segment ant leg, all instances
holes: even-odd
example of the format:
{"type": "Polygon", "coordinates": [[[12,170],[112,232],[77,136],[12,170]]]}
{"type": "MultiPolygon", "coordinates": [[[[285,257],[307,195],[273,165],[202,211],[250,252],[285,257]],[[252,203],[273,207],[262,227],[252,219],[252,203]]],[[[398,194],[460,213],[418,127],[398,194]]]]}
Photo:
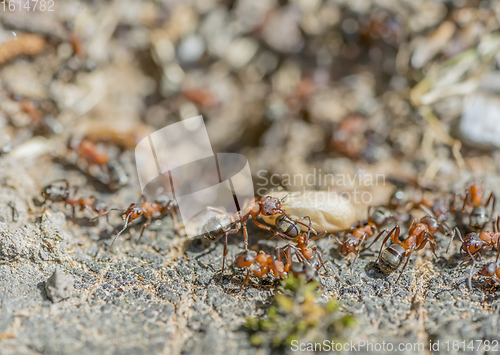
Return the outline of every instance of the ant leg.
{"type": "Polygon", "coordinates": [[[496,202],[496,198],[494,193],[492,191],[485,205],[486,208],[492,201],[491,217],[492,216],[493,216],[494,211],[496,202]]]}
{"type": "Polygon", "coordinates": [[[386,237],[382,243],[376,262],[379,260],[384,246],[386,242],[390,237],[394,243],[395,244],[399,244],[399,240],[400,230],[399,226],[395,226],[391,231],[386,237]]]}
{"type": "Polygon", "coordinates": [[[421,205],[420,203],[419,208],[422,210],[430,216],[434,218],[435,218],[435,215],[434,214],[429,208],[422,204],[421,205]]]}
{"type": "Polygon", "coordinates": [[[250,269],[248,269],[247,272],[246,276],[241,286],[239,291],[237,292],[235,293],[237,293],[241,292],[244,286],[248,283],[250,275],[250,269]]]}
{"type": "Polygon", "coordinates": [[[224,274],[225,266],[225,265],[227,254],[227,248],[228,234],[226,231],[225,236],[224,246],[223,253],[222,267],[221,276],[221,280],[224,274]]]}
{"type": "Polygon", "coordinates": [[[321,265],[320,266],[318,269],[322,267],[324,268],[325,272],[329,273],[328,272],[328,269],[326,268],[325,263],[322,258],[321,253],[318,252],[316,248],[313,248],[313,252],[314,251],[317,253],[318,259],[319,260],[321,265]]]}
{"type": "Polygon", "coordinates": [[[220,209],[209,206],[206,207],[207,210],[221,214],[226,214],[226,215],[228,214],[224,211],[220,209]]]}
{"type": "MultiPolygon", "coordinates": [[[[297,220],[296,222],[299,224],[308,228],[316,235],[317,235],[317,232],[310,226],[304,223],[297,220]]],[[[294,219],[283,210],[278,210],[278,212],[286,216],[288,219],[292,220],[294,219]]]]}
{"type": "Polygon", "coordinates": [[[72,207],[72,219],[74,222],[75,218],[75,210],[76,206],[74,204],[72,207]]]}
{"type": "Polygon", "coordinates": [[[397,284],[403,273],[405,269],[406,268],[409,261],[411,255],[413,251],[413,247],[412,250],[411,248],[408,254],[407,259],[398,278],[395,283],[395,285],[397,284]]]}
{"type": "Polygon", "coordinates": [[[455,234],[458,234],[461,241],[463,242],[461,234],[459,229],[457,228],[459,227],[455,227],[452,233],[451,238],[446,250],[446,254],[448,252],[449,248],[450,247],[455,236],[455,234]]]}
{"type": "Polygon", "coordinates": [[[497,241],[497,255],[496,262],[498,265],[498,261],[500,256],[500,236],[497,241]]]}
{"type": "Polygon", "coordinates": [[[147,214],[147,219],[146,221],[143,225],[141,231],[140,236],[136,244],[137,245],[138,245],[143,235],[144,231],[149,224],[150,224],[152,219],[150,214],[148,212],[147,214]]]}
{"type": "Polygon", "coordinates": [[[308,241],[313,241],[318,239],[326,235],[328,233],[325,231],[315,236],[308,241]]]}
{"type": "MultiPolygon", "coordinates": [[[[378,241],[378,240],[383,234],[387,230],[382,230],[384,231],[381,231],[369,246],[364,249],[369,249],[372,245],[378,241]]],[[[389,233],[388,236],[392,234],[396,229],[397,228],[399,230],[399,226],[395,226],[389,233]]],[[[398,233],[398,239],[399,237],[399,231],[398,233]]],[[[382,244],[385,244],[385,240],[384,243],[382,244]]]]}
{"type": "MultiPolygon", "coordinates": [[[[359,248],[355,254],[354,260],[353,260],[351,268],[351,276],[353,275],[353,271],[354,269],[355,263],[359,255],[360,251],[359,248]]],[[[362,238],[359,245],[362,245],[363,243],[366,239],[367,234],[365,233],[362,238]]]]}
{"type": "Polygon", "coordinates": [[[464,202],[462,208],[462,213],[466,212],[465,211],[466,202],[467,203],[471,204],[470,200],[470,196],[469,192],[467,192],[465,198],[464,197],[464,202]]]}

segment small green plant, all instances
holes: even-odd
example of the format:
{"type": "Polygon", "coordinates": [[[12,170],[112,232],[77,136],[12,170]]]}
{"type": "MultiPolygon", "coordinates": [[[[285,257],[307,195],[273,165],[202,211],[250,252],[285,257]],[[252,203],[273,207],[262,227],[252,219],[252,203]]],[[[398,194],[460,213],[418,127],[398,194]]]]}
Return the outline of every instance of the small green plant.
{"type": "Polygon", "coordinates": [[[345,328],[355,324],[354,316],[344,315],[337,311],[339,307],[339,301],[331,300],[326,303],[317,302],[322,293],[318,289],[318,282],[306,282],[304,278],[289,276],[282,283],[275,295],[273,303],[268,310],[264,318],[248,318],[246,324],[252,333],[250,340],[256,346],[267,344],[276,347],[290,345],[293,340],[308,342],[312,341],[335,340],[342,339],[345,328]]]}

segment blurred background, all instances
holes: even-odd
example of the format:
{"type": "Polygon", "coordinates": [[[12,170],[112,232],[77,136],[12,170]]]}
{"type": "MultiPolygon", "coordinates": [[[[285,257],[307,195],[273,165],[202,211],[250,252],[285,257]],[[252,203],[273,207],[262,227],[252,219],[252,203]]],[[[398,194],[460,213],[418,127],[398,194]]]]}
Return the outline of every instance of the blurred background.
{"type": "MultiPolygon", "coordinates": [[[[248,157],[256,188],[280,184],[292,189],[303,187],[283,180],[285,175],[305,174],[393,174],[447,184],[452,181],[469,179],[468,171],[480,176],[483,170],[498,171],[497,149],[500,145],[498,52],[500,48],[499,23],[500,3],[491,1],[302,0],[280,1],[266,0],[128,1],[47,1],[34,11],[22,2],[6,1],[1,12],[0,45],[0,85],[3,94],[0,105],[0,148],[6,154],[37,136],[49,139],[34,145],[38,153],[49,152],[58,156],[66,156],[66,149],[78,151],[78,139],[111,140],[123,150],[129,150],[148,133],[183,119],[203,115],[214,152],[238,152],[248,157]],[[277,173],[272,185],[267,178],[277,173]]],[[[26,150],[19,149],[14,157],[22,157],[26,150]]]]}

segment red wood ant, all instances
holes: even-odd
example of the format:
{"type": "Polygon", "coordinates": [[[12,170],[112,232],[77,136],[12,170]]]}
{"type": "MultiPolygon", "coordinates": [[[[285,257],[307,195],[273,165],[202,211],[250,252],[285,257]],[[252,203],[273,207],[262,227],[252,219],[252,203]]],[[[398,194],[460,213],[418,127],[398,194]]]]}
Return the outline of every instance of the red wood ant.
{"type": "Polygon", "coordinates": [[[326,235],[326,231],[315,235],[312,239],[310,236],[311,231],[315,232],[311,227],[311,219],[307,216],[303,218],[309,220],[308,228],[307,232],[301,232],[297,221],[284,215],[277,218],[276,223],[277,231],[275,231],[275,235],[279,236],[287,240],[292,242],[296,245],[287,244],[284,248],[278,250],[288,253],[287,260],[291,258],[291,250],[293,249],[298,259],[301,263],[305,263],[313,267],[318,270],[323,266],[326,272],[329,272],[324,265],[321,255],[315,247],[310,247],[309,242],[316,240],[326,235]],[[278,230],[284,231],[287,230],[284,237],[278,230]],[[295,233],[300,230],[298,234],[295,233]]]}
{"type": "MultiPolygon", "coordinates": [[[[500,252],[500,216],[497,216],[496,223],[493,223],[493,232],[489,231],[483,231],[479,233],[473,232],[466,235],[465,239],[463,239],[459,229],[456,227],[453,234],[447,249],[447,252],[455,234],[457,234],[462,242],[460,250],[461,252],[469,257],[474,265],[476,260],[474,255],[477,255],[481,261],[481,252],[485,250],[491,250],[496,247],[500,252]]],[[[500,254],[498,254],[496,261],[498,262],[500,254]]]]}
{"type": "Polygon", "coordinates": [[[112,209],[104,213],[106,214],[112,211],[121,211],[125,213],[121,216],[125,222],[123,229],[117,233],[111,244],[112,247],[116,240],[126,229],[131,221],[135,220],[144,215],[147,221],[143,224],[137,244],[139,244],[145,229],[149,226],[153,219],[159,219],[168,214],[174,219],[176,209],[175,204],[172,200],[148,202],[143,194],[139,203],[140,204],[132,203],[126,210],[112,209]]]}
{"type": "Polygon", "coordinates": [[[281,260],[277,260],[280,256],[281,249],[277,247],[277,258],[268,254],[261,250],[255,255],[253,251],[246,250],[238,254],[235,259],[235,266],[247,269],[247,273],[242,285],[238,293],[243,289],[244,285],[248,283],[250,276],[250,271],[259,278],[263,278],[272,272],[275,277],[283,278],[287,276],[292,264],[291,257],[287,259],[286,265],[281,260]]]}
{"type": "MultiPolygon", "coordinates": [[[[349,254],[354,253],[355,257],[352,263],[351,270],[351,275],[353,272],[355,264],[361,250],[361,246],[370,238],[391,220],[395,220],[393,213],[389,210],[380,206],[374,209],[371,205],[368,209],[368,221],[364,224],[359,220],[356,227],[352,226],[351,228],[345,231],[342,237],[342,241],[340,241],[335,237],[336,241],[341,245],[340,252],[343,257],[347,257],[349,254]]],[[[383,234],[386,230],[379,232],[379,236],[383,234]]]]}
{"type": "Polygon", "coordinates": [[[470,181],[466,186],[466,193],[463,204],[462,210],[461,211],[463,215],[467,206],[473,208],[469,214],[469,220],[468,227],[471,231],[476,232],[482,231],[489,221],[494,212],[496,201],[495,195],[492,191],[485,203],[483,203],[484,195],[485,195],[482,183],[478,180],[470,181]],[[491,214],[488,214],[487,209],[491,202],[491,214]]]}
{"type": "MultiPolygon", "coordinates": [[[[94,219],[106,214],[107,223],[110,223],[107,216],[108,210],[107,206],[101,201],[97,200],[95,196],[76,198],[70,197],[70,185],[68,180],[62,179],[64,180],[57,180],[43,188],[41,193],[45,204],[47,201],[56,202],[64,202],[68,207],[68,205],[72,207],[72,218],[75,219],[75,212],[78,207],[81,212],[86,209],[98,215],[94,219]],[[55,183],[62,182],[62,186],[55,183]]],[[[75,187],[72,195],[76,194],[79,187],[75,187]]]]}
{"type": "MultiPolygon", "coordinates": [[[[497,262],[491,262],[482,266],[482,267],[479,271],[479,275],[487,277],[500,284],[500,269],[497,264],[497,262]]],[[[470,289],[472,288],[471,281],[472,274],[471,276],[470,274],[469,281],[469,285],[470,289]]]]}
{"type": "MultiPolygon", "coordinates": [[[[408,231],[408,237],[402,242],[399,241],[400,231],[399,225],[396,225],[387,235],[382,244],[377,260],[379,267],[383,272],[388,273],[395,271],[400,265],[406,257],[406,261],[400,274],[395,283],[399,281],[409,261],[411,255],[414,251],[423,249],[428,241],[435,257],[437,258],[433,243],[436,245],[434,234],[441,228],[434,216],[425,216],[419,220],[414,219],[408,231]],[[384,245],[390,237],[393,244],[384,250],[384,245]]],[[[382,234],[380,234],[375,239],[370,246],[377,241],[382,234]]]]}
{"type": "Polygon", "coordinates": [[[87,163],[86,172],[88,173],[89,167],[96,165],[102,167],[106,165],[109,161],[109,157],[105,154],[99,151],[97,145],[93,142],[86,139],[82,139],[76,147],[69,147],[74,150],[75,150],[79,157],[81,159],[87,163]]]}
{"type": "MultiPolygon", "coordinates": [[[[287,194],[284,198],[280,199],[270,196],[264,196],[259,201],[256,197],[247,207],[233,215],[228,214],[224,211],[207,205],[206,209],[226,216],[227,218],[222,217],[218,218],[213,217],[207,221],[203,227],[203,236],[210,241],[218,240],[223,234],[225,237],[223,259],[222,274],[224,273],[227,250],[227,238],[229,234],[236,234],[242,227],[244,238],[244,244],[245,250],[248,250],[248,233],[246,225],[247,221],[251,217],[254,224],[260,228],[275,233],[271,227],[260,223],[256,220],[260,215],[267,216],[282,214],[286,216],[291,220],[293,219],[282,209],[282,204],[288,196],[287,194]]],[[[297,223],[307,226],[306,224],[297,221],[297,223]]]]}

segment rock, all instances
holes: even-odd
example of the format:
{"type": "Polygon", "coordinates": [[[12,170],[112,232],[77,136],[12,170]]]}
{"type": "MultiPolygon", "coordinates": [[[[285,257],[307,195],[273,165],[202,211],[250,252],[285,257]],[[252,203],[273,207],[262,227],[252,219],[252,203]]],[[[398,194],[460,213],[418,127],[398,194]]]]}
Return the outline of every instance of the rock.
{"type": "Polygon", "coordinates": [[[500,96],[489,94],[482,92],[478,92],[477,94],[466,99],[464,105],[459,125],[459,133],[462,140],[466,143],[475,147],[485,149],[500,148],[500,127],[498,124],[498,118],[500,115],[500,96]]]}
{"type": "Polygon", "coordinates": [[[45,287],[48,297],[55,303],[59,302],[68,298],[71,297],[74,287],[74,279],[70,276],[66,274],[57,266],[55,270],[50,278],[46,281],[45,287]]]}
{"type": "Polygon", "coordinates": [[[197,35],[193,35],[186,38],[181,42],[178,48],[178,55],[181,62],[192,63],[198,61],[201,57],[205,51],[205,43],[202,37],[197,35]]]}

